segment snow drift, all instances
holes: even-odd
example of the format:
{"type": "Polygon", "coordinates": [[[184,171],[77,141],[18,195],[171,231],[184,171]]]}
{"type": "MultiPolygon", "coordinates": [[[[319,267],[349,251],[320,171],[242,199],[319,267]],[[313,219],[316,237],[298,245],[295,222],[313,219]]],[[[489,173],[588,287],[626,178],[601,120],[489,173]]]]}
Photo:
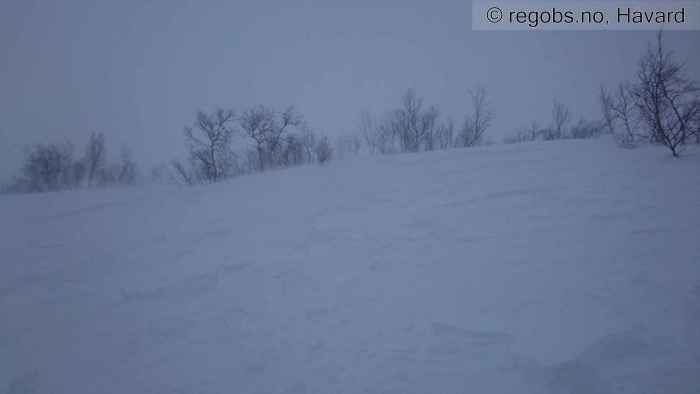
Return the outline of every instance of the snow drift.
{"type": "Polygon", "coordinates": [[[0,392],[25,393],[698,393],[700,378],[700,151],[675,160],[660,149],[617,150],[609,141],[564,141],[359,159],[239,178],[225,183],[185,189],[152,188],[0,197],[0,392]]]}

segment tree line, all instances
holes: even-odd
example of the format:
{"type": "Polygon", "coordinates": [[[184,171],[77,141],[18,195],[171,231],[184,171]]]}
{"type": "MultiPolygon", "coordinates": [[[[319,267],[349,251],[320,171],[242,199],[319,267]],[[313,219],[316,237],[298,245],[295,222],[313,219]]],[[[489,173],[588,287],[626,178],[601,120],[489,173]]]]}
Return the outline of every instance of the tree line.
{"type": "MultiPolygon", "coordinates": [[[[491,104],[488,99],[486,89],[482,87],[478,87],[469,92],[469,107],[467,113],[457,129],[451,118],[443,118],[437,107],[425,105],[423,98],[419,97],[413,89],[409,89],[402,97],[398,108],[389,111],[378,117],[367,111],[361,114],[358,126],[357,141],[353,146],[364,145],[369,154],[388,154],[400,152],[412,152],[440,150],[458,147],[470,147],[485,143],[486,132],[490,128],[494,115],[491,104]]],[[[341,139],[341,146],[347,145],[348,136],[341,139]]]]}
{"type": "Polygon", "coordinates": [[[152,170],[151,176],[154,180],[190,185],[215,182],[240,175],[312,163],[324,164],[332,159],[358,155],[363,151],[368,154],[389,154],[475,146],[486,142],[485,137],[493,118],[493,113],[484,88],[479,86],[470,93],[470,110],[456,131],[452,120],[443,118],[436,106],[429,106],[410,88],[402,97],[398,107],[378,117],[366,111],[362,113],[355,132],[339,136],[333,144],[326,135],[315,132],[309,125],[301,113],[291,106],[281,111],[262,105],[254,106],[239,112],[232,109],[217,109],[210,112],[198,111],[192,125],[185,128],[184,135],[187,157],[173,160],[152,170]]]}
{"type": "Polygon", "coordinates": [[[291,106],[281,112],[267,106],[259,105],[245,110],[238,114],[232,109],[218,109],[210,113],[202,111],[197,112],[194,124],[185,128],[184,135],[187,157],[183,159],[175,159],[167,166],[161,166],[155,170],[155,177],[189,185],[216,182],[228,178],[250,173],[305,164],[316,163],[323,164],[331,160],[334,152],[328,137],[313,131],[301,114],[291,106]]]}
{"type": "Polygon", "coordinates": [[[563,139],[582,139],[595,138],[605,133],[604,124],[600,121],[581,118],[574,123],[574,119],[570,110],[567,106],[559,101],[555,100],[552,107],[551,118],[548,124],[541,126],[536,120],[528,125],[521,128],[514,134],[504,137],[503,143],[510,144],[537,141],[549,141],[563,139]]]}
{"type": "MultiPolygon", "coordinates": [[[[333,145],[327,136],[312,129],[301,113],[291,106],[281,111],[264,105],[253,106],[244,110],[218,109],[210,112],[198,111],[192,124],[184,128],[183,136],[187,156],[156,167],[150,173],[151,180],[189,185],[217,182],[235,176],[312,163],[324,164],[332,159],[358,155],[362,153],[370,155],[428,151],[470,147],[493,143],[488,134],[495,115],[485,87],[477,87],[469,92],[465,114],[457,125],[434,105],[429,105],[412,89],[407,90],[395,108],[378,115],[365,111],[361,113],[354,132],[339,136],[333,145]]],[[[696,82],[686,76],[684,64],[676,60],[673,53],[664,48],[663,35],[659,32],[655,43],[649,47],[638,63],[635,80],[620,83],[614,91],[601,87],[599,99],[602,111],[600,120],[579,119],[575,123],[570,108],[554,99],[550,120],[542,126],[535,121],[503,139],[506,144],[564,139],[594,138],[604,134],[611,134],[619,145],[628,148],[644,143],[661,145],[669,148],[673,156],[678,156],[686,145],[700,142],[700,92],[696,82]]],[[[26,148],[20,173],[2,189],[7,192],[41,192],[86,187],[98,187],[133,184],[142,176],[128,148],[123,146],[117,159],[109,160],[104,134],[92,132],[81,155],[76,154],[73,143],[37,144],[26,148]]]]}
{"type": "Polygon", "coordinates": [[[122,147],[116,160],[110,160],[104,135],[100,133],[92,132],[89,137],[82,155],[76,153],[75,145],[68,140],[59,143],[37,144],[25,148],[23,163],[19,172],[10,182],[3,187],[3,191],[19,193],[45,192],[86,187],[99,187],[134,184],[139,174],[139,170],[130,150],[126,147],[122,147]]]}
{"type": "Polygon", "coordinates": [[[607,86],[601,86],[599,97],[601,112],[601,120],[588,120],[582,119],[573,124],[570,110],[562,103],[555,101],[552,110],[552,116],[549,124],[541,128],[536,121],[503,139],[503,143],[517,143],[541,140],[550,140],[566,138],[591,138],[603,134],[611,134],[618,145],[627,148],[632,148],[642,144],[666,146],[674,157],[678,157],[685,146],[692,144],[700,144],[700,90],[696,82],[686,75],[685,64],[677,59],[672,51],[664,48],[663,33],[658,31],[654,44],[650,44],[638,63],[634,79],[622,82],[612,91],[607,86]]]}

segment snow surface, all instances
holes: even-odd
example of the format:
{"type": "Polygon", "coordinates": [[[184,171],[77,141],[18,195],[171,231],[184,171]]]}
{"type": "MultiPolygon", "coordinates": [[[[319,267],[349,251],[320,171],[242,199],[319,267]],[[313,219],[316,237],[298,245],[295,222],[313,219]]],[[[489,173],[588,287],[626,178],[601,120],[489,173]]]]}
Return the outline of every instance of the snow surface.
{"type": "Polygon", "coordinates": [[[250,176],[215,185],[183,189],[169,188],[73,192],[0,197],[0,393],[567,393],[700,393],[700,151],[675,160],[661,148],[617,149],[609,140],[526,144],[352,160],[250,176]]]}

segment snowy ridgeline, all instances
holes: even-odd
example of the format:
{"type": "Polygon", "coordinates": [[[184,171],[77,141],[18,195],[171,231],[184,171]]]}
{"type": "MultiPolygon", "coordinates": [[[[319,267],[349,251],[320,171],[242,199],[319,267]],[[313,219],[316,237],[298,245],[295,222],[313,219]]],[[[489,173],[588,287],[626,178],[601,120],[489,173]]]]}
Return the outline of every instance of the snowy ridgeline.
{"type": "Polygon", "coordinates": [[[700,382],[700,151],[676,160],[660,149],[618,150],[608,141],[566,141],[379,157],[371,160],[335,162],[324,168],[308,167],[244,177],[216,185],[183,189],[137,189],[0,197],[0,393],[607,393],[698,393],[700,382]]]}

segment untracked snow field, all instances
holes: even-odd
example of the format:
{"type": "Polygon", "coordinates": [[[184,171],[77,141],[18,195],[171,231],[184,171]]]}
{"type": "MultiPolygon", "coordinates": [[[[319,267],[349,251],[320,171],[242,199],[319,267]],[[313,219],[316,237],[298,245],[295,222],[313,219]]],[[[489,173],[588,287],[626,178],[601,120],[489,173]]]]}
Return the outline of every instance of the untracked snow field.
{"type": "Polygon", "coordinates": [[[662,148],[617,149],[608,139],[526,144],[355,159],[237,178],[220,184],[188,188],[149,187],[0,197],[0,393],[174,393],[353,393],[440,394],[465,393],[696,394],[700,392],[700,150],[675,160],[662,148]]]}

